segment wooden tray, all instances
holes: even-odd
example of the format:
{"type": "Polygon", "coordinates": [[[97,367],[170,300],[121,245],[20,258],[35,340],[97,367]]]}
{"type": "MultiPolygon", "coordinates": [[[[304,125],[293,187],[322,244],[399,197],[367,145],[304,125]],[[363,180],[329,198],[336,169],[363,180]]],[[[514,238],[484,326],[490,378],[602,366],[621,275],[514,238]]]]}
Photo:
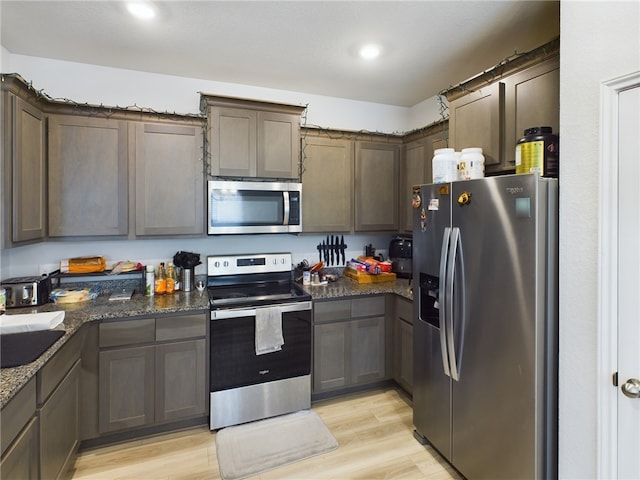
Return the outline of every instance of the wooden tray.
{"type": "Polygon", "coordinates": [[[361,272],[347,267],[344,271],[344,275],[355,280],[359,283],[374,283],[394,281],[396,280],[396,273],[390,273],[370,274],[365,272],[361,272]]]}

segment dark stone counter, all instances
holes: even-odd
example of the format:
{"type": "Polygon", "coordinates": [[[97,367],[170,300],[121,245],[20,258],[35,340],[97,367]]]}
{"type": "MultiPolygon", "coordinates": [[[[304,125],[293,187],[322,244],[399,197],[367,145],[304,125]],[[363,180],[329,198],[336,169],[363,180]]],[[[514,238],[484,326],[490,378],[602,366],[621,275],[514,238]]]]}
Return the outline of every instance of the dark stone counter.
{"type": "Polygon", "coordinates": [[[314,300],[331,299],[343,297],[348,297],[381,294],[397,294],[412,301],[413,298],[410,279],[398,279],[392,282],[370,283],[365,283],[361,284],[354,280],[348,277],[341,277],[335,282],[330,282],[326,285],[314,285],[301,287],[306,291],[311,294],[314,300]]]}
{"type": "Polygon", "coordinates": [[[206,291],[201,293],[193,291],[191,292],[180,292],[173,295],[162,295],[151,297],[146,297],[136,292],[130,300],[122,301],[110,301],[108,292],[99,296],[96,300],[76,304],[58,305],[51,303],[35,308],[26,308],[10,309],[7,314],[19,314],[47,312],[65,310],[64,322],[55,329],[64,330],[65,334],[38,358],[31,363],[17,367],[0,369],[0,409],[4,406],[46,363],[72,336],[85,323],[103,320],[142,316],[150,316],[186,312],[191,313],[208,310],[208,299],[206,291]]]}
{"type": "MultiPolygon", "coordinates": [[[[65,331],[64,335],[39,357],[31,363],[17,367],[0,369],[0,409],[8,402],[85,323],[113,319],[190,312],[207,311],[209,307],[207,293],[193,292],[179,292],[173,295],[162,295],[151,297],[146,297],[137,292],[128,301],[109,301],[109,292],[100,295],[96,300],[77,304],[59,305],[51,303],[34,309],[24,308],[9,310],[8,314],[36,313],[65,310],[65,321],[55,329],[65,331]]],[[[411,285],[409,279],[399,279],[393,282],[361,284],[349,278],[341,277],[335,282],[331,282],[325,286],[304,286],[303,289],[312,295],[313,299],[317,300],[378,294],[396,294],[412,300],[411,285]]]]}

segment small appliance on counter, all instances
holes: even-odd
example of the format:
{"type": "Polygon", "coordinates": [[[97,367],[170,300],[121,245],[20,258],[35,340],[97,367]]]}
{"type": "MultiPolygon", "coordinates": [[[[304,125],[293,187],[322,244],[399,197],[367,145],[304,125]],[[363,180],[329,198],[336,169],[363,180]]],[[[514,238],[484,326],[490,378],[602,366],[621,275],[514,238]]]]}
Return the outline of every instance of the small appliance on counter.
{"type": "Polygon", "coordinates": [[[397,235],[391,240],[389,248],[389,259],[392,263],[392,272],[402,278],[411,278],[412,274],[412,234],[407,234],[405,235],[397,235]]]}
{"type": "Polygon", "coordinates": [[[42,305],[49,302],[49,297],[52,289],[51,278],[48,274],[40,276],[33,276],[15,277],[0,281],[0,286],[6,290],[6,308],[10,308],[42,305]]]}

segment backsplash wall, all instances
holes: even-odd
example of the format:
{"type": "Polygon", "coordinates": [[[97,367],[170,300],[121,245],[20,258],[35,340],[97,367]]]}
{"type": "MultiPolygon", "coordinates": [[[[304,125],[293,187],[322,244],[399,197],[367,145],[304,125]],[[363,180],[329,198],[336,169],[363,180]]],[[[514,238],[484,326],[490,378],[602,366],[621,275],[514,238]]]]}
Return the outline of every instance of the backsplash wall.
{"type": "MultiPolygon", "coordinates": [[[[206,259],[207,255],[265,253],[278,252],[292,252],[294,265],[306,259],[312,264],[319,260],[317,245],[326,239],[326,235],[303,235],[271,234],[267,235],[229,235],[192,239],[139,240],[64,242],[47,242],[2,250],[0,254],[0,280],[18,276],[37,275],[58,269],[60,260],[82,256],[103,255],[109,264],[122,260],[136,261],[145,264],[154,264],[172,259],[174,254],[181,250],[200,254],[203,264],[197,267],[195,271],[196,275],[206,275],[206,259]]],[[[353,257],[364,254],[365,245],[371,244],[387,259],[388,245],[393,235],[378,234],[374,235],[344,235],[347,248],[345,255],[347,260],[353,257]]]]}

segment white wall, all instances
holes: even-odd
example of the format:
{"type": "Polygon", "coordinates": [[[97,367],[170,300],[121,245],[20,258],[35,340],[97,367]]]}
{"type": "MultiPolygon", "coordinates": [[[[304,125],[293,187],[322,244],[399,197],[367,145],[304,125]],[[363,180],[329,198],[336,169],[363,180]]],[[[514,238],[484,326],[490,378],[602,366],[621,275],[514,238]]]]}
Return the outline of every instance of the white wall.
{"type": "MultiPolygon", "coordinates": [[[[156,110],[183,113],[199,113],[199,92],[203,92],[299,104],[310,104],[307,122],[324,127],[352,130],[366,129],[389,132],[399,130],[405,120],[407,109],[354,101],[194,79],[109,68],[11,54],[3,48],[3,72],[17,73],[51,97],[95,104],[148,107],[156,110]]],[[[49,242],[0,251],[0,278],[36,274],[53,270],[61,259],[83,255],[103,254],[109,261],[132,260],[144,263],[169,259],[179,250],[193,251],[202,255],[263,252],[268,251],[292,251],[296,263],[305,258],[314,262],[318,257],[316,246],[325,236],[253,235],[254,236],[210,237],[204,239],[83,242],[49,242]]],[[[347,257],[363,254],[364,246],[371,243],[386,256],[390,235],[348,235],[345,240],[348,246],[347,257]]],[[[204,273],[204,266],[197,268],[196,273],[204,273]]]]}
{"type": "MultiPolygon", "coordinates": [[[[252,235],[214,236],[202,239],[125,240],[82,242],[49,242],[9,249],[1,251],[0,275],[2,279],[18,276],[33,275],[50,272],[58,269],[60,260],[81,256],[103,255],[109,263],[124,260],[136,261],[145,264],[155,264],[171,260],[176,252],[183,251],[199,253],[204,264],[208,255],[291,252],[295,265],[305,259],[313,264],[319,260],[317,246],[327,236],[273,234],[275,235],[252,235]]],[[[348,246],[346,253],[347,260],[363,254],[365,245],[371,244],[386,258],[391,235],[346,235],[345,242],[348,246]]],[[[203,264],[194,270],[197,275],[206,274],[206,266],[203,264]]]]}
{"type": "Polygon", "coordinates": [[[597,477],[598,439],[596,430],[598,377],[597,372],[598,255],[599,167],[600,134],[599,129],[600,85],[604,81],[640,70],[640,2],[634,0],[623,2],[601,1],[561,1],[560,135],[561,141],[560,186],[560,417],[560,478],[584,479],[597,477]]]}
{"type": "MultiPolygon", "coordinates": [[[[294,104],[308,105],[306,124],[327,128],[390,133],[407,131],[427,125],[439,119],[436,99],[423,101],[413,109],[294,92],[119,69],[12,54],[3,48],[2,71],[6,73],[17,73],[39,90],[56,99],[69,99],[77,102],[125,107],[135,105],[163,112],[199,113],[200,92],[242,97],[294,104]]],[[[52,242],[0,251],[0,278],[35,274],[49,271],[62,259],[83,255],[103,254],[108,261],[129,260],[142,262],[169,259],[178,250],[193,251],[202,255],[275,251],[292,251],[296,263],[305,258],[312,260],[318,259],[316,246],[324,237],[320,236],[259,236],[212,237],[204,239],[178,240],[149,240],[94,242],[52,242]]],[[[390,235],[350,235],[344,240],[349,246],[347,256],[356,256],[363,253],[364,246],[370,243],[386,256],[390,235]]],[[[196,273],[205,273],[202,266],[196,273]]]]}
{"type": "Polygon", "coordinates": [[[4,72],[8,70],[9,68],[9,62],[10,54],[1,44],[0,46],[0,72],[4,72]]]}
{"type": "Polygon", "coordinates": [[[45,93],[54,98],[70,99],[80,103],[100,104],[125,107],[135,105],[161,111],[184,113],[199,113],[199,92],[241,97],[309,106],[306,119],[307,124],[328,128],[351,130],[364,130],[387,133],[402,132],[425,126],[439,119],[435,97],[418,105],[415,112],[408,108],[266,88],[120,69],[20,55],[11,54],[4,73],[18,73],[38,90],[43,89],[45,93]]]}

